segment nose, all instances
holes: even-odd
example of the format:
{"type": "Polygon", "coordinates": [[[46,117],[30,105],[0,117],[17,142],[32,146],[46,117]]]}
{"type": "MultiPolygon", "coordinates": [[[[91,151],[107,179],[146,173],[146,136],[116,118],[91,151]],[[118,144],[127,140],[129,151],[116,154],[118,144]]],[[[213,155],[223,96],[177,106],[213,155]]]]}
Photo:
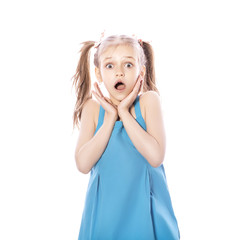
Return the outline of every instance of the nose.
{"type": "Polygon", "coordinates": [[[118,68],[116,71],[116,75],[117,77],[121,77],[125,75],[124,72],[121,68],[118,68]]]}

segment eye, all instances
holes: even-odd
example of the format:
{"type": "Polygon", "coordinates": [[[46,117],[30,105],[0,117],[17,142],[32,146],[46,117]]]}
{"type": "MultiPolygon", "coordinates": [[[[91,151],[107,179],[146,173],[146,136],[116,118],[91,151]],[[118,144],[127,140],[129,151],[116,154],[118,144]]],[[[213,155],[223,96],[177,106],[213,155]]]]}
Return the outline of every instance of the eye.
{"type": "Polygon", "coordinates": [[[129,64],[133,66],[133,64],[129,62],[130,63],[125,64],[128,65],[129,65],[129,64]]]}
{"type": "MultiPolygon", "coordinates": [[[[110,68],[108,67],[109,65],[112,66],[113,65],[109,63],[110,64],[106,64],[106,68],[110,68]]],[[[111,68],[113,67],[109,67],[111,68]]]]}

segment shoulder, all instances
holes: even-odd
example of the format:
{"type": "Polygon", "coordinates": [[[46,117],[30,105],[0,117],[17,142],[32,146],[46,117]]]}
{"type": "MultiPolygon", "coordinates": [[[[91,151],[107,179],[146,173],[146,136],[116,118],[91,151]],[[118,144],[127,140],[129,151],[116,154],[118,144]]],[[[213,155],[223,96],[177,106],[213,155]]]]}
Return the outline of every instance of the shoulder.
{"type": "Polygon", "coordinates": [[[160,101],[160,97],[158,93],[156,91],[150,90],[151,91],[144,92],[141,96],[142,102],[145,104],[143,105],[150,104],[155,101],[160,101]]]}
{"type": "Polygon", "coordinates": [[[140,96],[139,100],[143,107],[144,111],[145,115],[146,113],[146,111],[148,107],[156,103],[160,104],[160,97],[158,93],[155,91],[151,90],[146,92],[145,92],[140,96]]]}
{"type": "Polygon", "coordinates": [[[99,112],[100,110],[100,103],[94,99],[92,97],[90,100],[89,98],[85,104],[87,104],[90,112],[91,112],[91,117],[92,115],[94,122],[96,128],[97,125],[99,112]]]}
{"type": "Polygon", "coordinates": [[[155,91],[151,90],[146,92],[142,95],[142,102],[144,111],[145,119],[144,119],[147,125],[149,125],[153,118],[154,119],[161,120],[162,116],[162,109],[160,95],[155,91]]]}
{"type": "Polygon", "coordinates": [[[87,109],[87,110],[92,112],[93,113],[96,108],[96,105],[97,103],[94,99],[90,98],[84,103],[83,108],[83,109],[87,109]]]}
{"type": "Polygon", "coordinates": [[[152,102],[156,101],[156,98],[160,98],[159,97],[158,93],[152,90],[145,92],[143,92],[140,96],[139,94],[139,99],[140,109],[141,107],[143,117],[146,123],[146,113],[148,106],[152,104],[152,102]]]}
{"type": "Polygon", "coordinates": [[[90,120],[90,115],[94,121],[95,124],[95,119],[99,111],[100,106],[99,106],[100,104],[95,100],[91,98],[90,98],[84,103],[83,108],[83,112],[84,110],[89,117],[90,120]]]}

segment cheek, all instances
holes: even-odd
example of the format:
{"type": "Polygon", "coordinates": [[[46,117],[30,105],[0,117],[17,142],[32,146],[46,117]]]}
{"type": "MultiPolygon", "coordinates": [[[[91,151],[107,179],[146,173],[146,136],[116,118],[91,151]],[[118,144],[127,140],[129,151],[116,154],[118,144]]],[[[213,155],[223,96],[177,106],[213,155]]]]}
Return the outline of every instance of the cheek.
{"type": "Polygon", "coordinates": [[[103,71],[102,75],[103,79],[107,79],[110,77],[108,76],[112,76],[111,75],[110,71],[103,71]]]}
{"type": "Polygon", "coordinates": [[[139,75],[139,72],[136,72],[134,76],[134,79],[136,82],[139,75]]]}
{"type": "Polygon", "coordinates": [[[137,67],[135,73],[137,77],[140,73],[140,69],[141,68],[137,67]]]}
{"type": "Polygon", "coordinates": [[[130,72],[129,75],[131,78],[136,79],[138,75],[139,74],[137,70],[130,72]]]}

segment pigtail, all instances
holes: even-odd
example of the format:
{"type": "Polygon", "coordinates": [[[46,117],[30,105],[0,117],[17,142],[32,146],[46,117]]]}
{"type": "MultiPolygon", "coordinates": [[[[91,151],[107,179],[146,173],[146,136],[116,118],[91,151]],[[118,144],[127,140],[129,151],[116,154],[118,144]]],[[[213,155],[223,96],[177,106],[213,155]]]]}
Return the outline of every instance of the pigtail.
{"type": "Polygon", "coordinates": [[[73,117],[73,129],[76,125],[79,127],[78,123],[80,122],[82,110],[85,103],[89,98],[92,98],[91,89],[90,65],[90,51],[91,47],[93,47],[95,43],[94,41],[87,41],[80,43],[83,44],[83,45],[79,52],[80,52],[80,58],[76,69],[76,73],[74,75],[71,79],[73,79],[73,85],[75,85],[75,90],[77,98],[75,105],[73,117]]]}
{"type": "Polygon", "coordinates": [[[142,40],[141,45],[142,47],[145,55],[146,61],[145,65],[146,67],[145,79],[145,83],[143,87],[143,92],[145,92],[151,90],[156,91],[160,96],[160,94],[156,86],[155,71],[154,58],[154,54],[153,49],[150,43],[143,41],[142,40]]]}

